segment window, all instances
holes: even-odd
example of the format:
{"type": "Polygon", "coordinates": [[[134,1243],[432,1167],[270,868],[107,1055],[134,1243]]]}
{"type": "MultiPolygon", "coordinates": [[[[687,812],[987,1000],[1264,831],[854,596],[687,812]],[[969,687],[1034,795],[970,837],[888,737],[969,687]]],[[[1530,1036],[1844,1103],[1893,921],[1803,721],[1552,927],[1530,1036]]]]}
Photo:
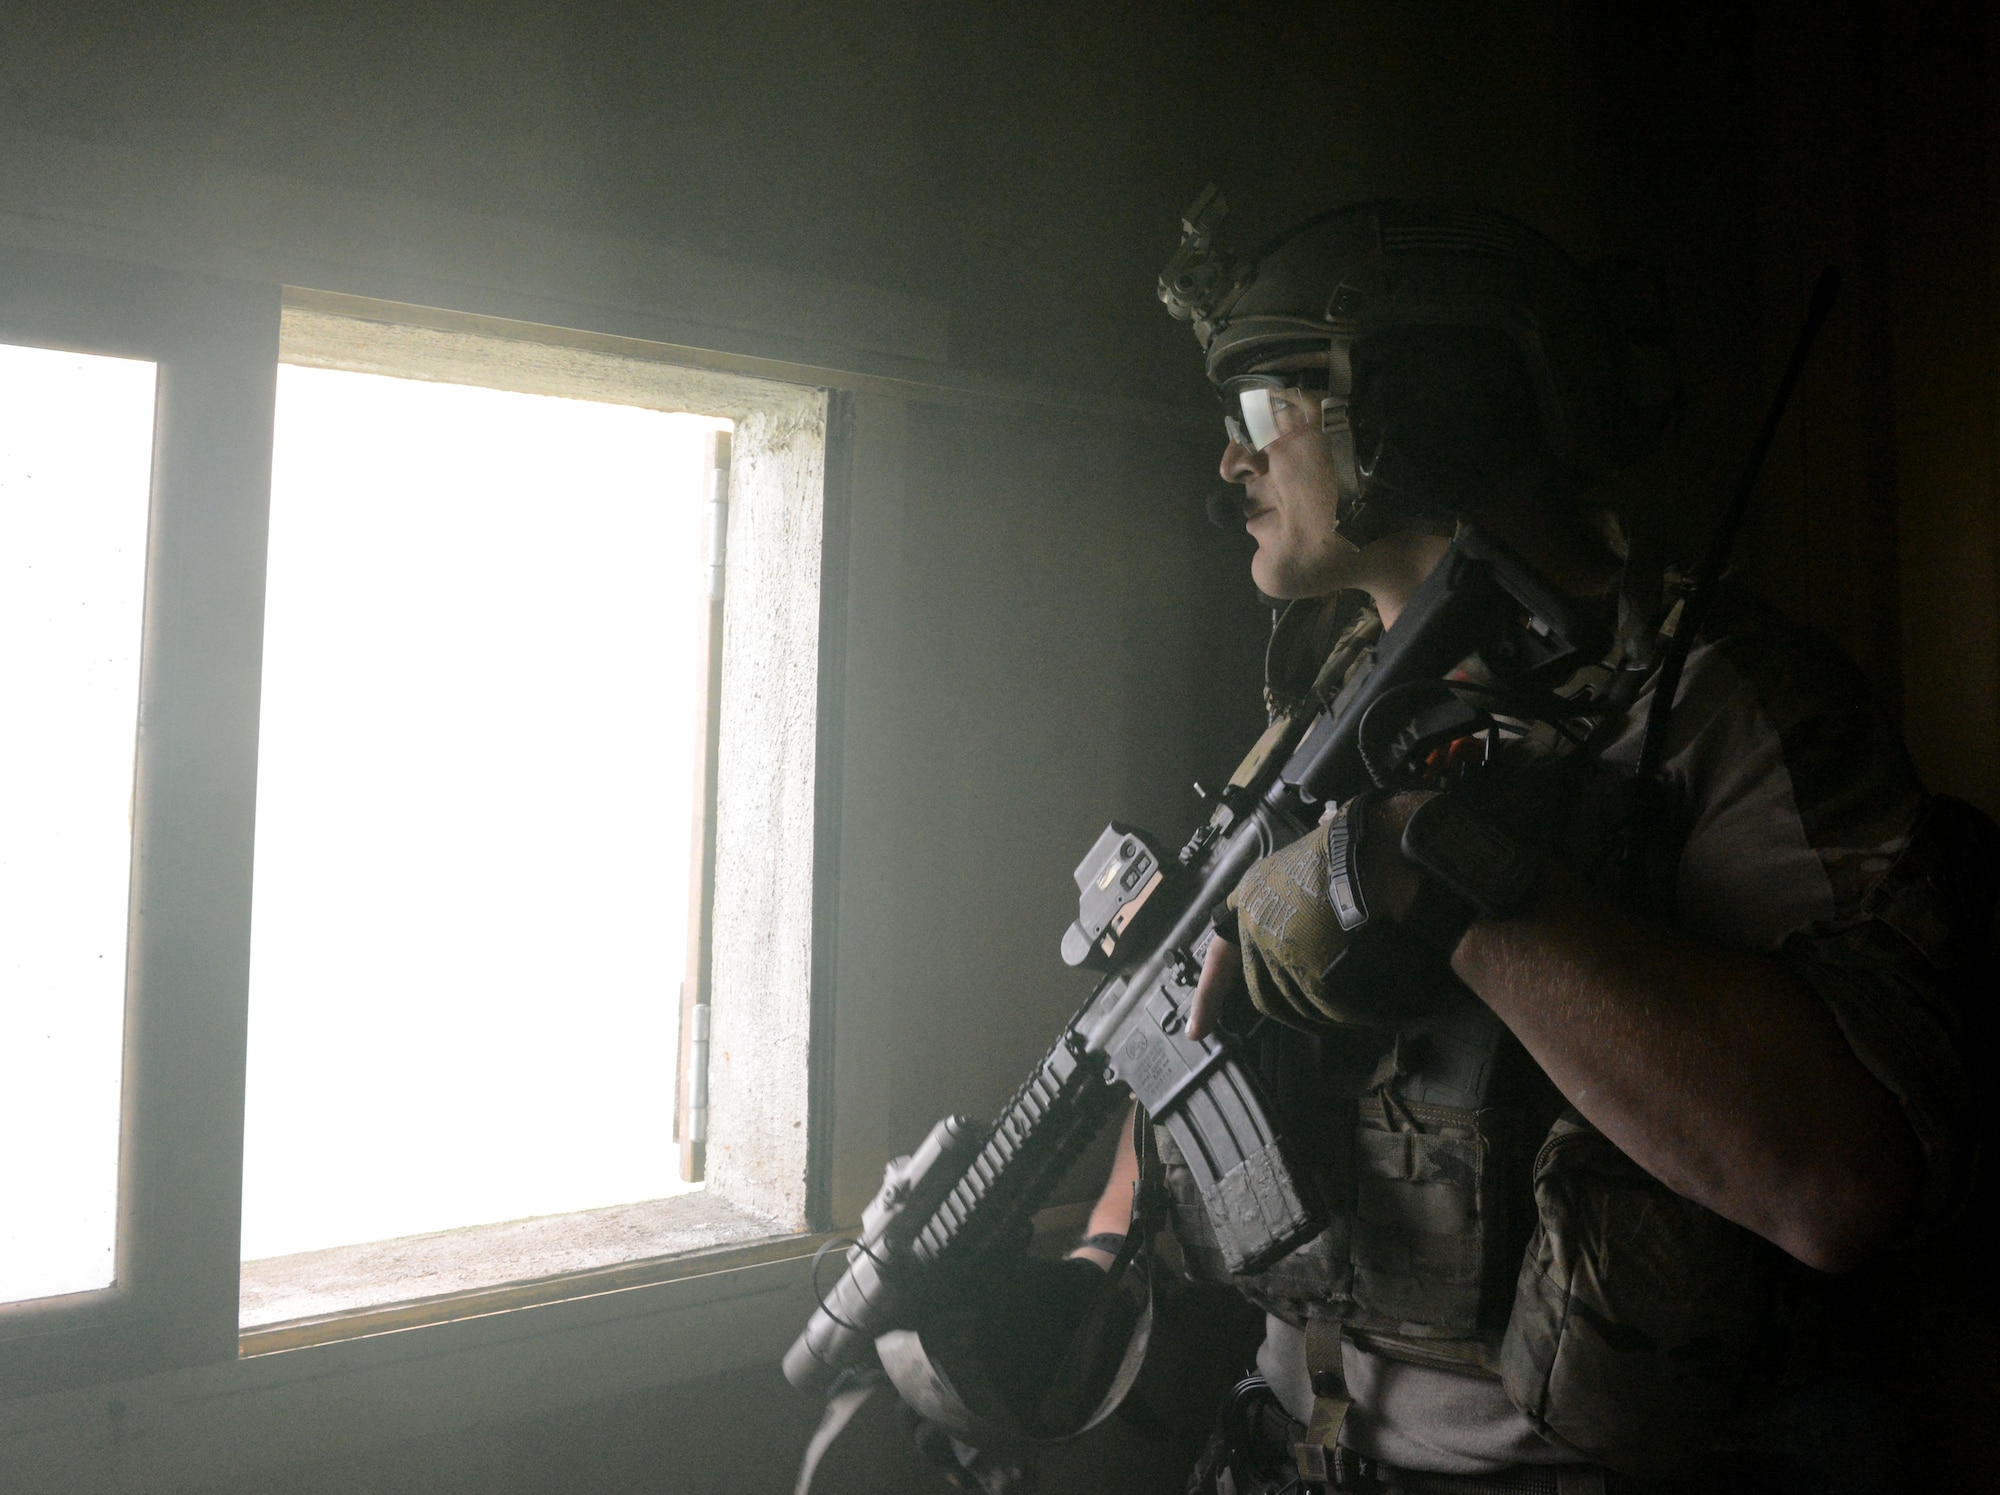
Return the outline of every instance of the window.
{"type": "Polygon", "coordinates": [[[0,1135],[13,1140],[0,1159],[0,1303],[108,1289],[116,1278],[117,1205],[133,776],[156,367],[149,361],[9,345],[0,348],[0,696],[9,704],[7,772],[0,776],[0,1135]]]}
{"type": "MultiPolygon", "coordinates": [[[[58,1158],[70,1200],[8,1198],[3,1212],[11,1225],[42,1205],[64,1212],[41,1241],[76,1227],[58,1271],[21,1272],[0,1297],[0,1396],[149,1373],[234,1352],[242,1042],[255,751],[254,731],[273,368],[281,303],[276,288],[20,250],[0,250],[0,339],[12,368],[0,429],[13,497],[62,488],[60,513],[31,502],[13,516],[56,521],[32,537],[14,527],[0,566],[35,567],[34,588],[19,568],[7,578],[5,607],[26,604],[37,587],[66,611],[68,625],[50,630],[17,613],[0,648],[16,689],[1,778],[31,812],[8,827],[10,842],[66,794],[66,845],[42,848],[9,895],[45,900],[33,923],[13,922],[0,955],[15,971],[46,957],[40,990],[11,985],[5,996],[66,1024],[79,1071],[27,1125],[10,1116],[4,1167],[58,1158]],[[26,664],[61,673],[61,690],[34,687],[26,664]],[[107,1193],[114,1196],[109,1271],[105,1258],[107,1193]]],[[[45,1025],[32,1058],[7,1050],[7,1092],[41,1081],[57,1030],[45,1025]]]]}
{"type": "Polygon", "coordinates": [[[0,788],[0,956],[10,973],[0,1004],[0,1398],[139,1376],[253,1352],[625,1287],[657,1288],[728,1265],[797,1259],[808,1214],[807,1044],[823,937],[813,899],[819,805],[821,538],[830,414],[826,389],[632,355],[649,345],[31,251],[0,249],[0,670],[16,712],[0,788]],[[706,1169],[687,1134],[684,1002],[714,1011],[706,1169]],[[729,449],[728,599],[708,599],[708,463],[729,449]],[[273,526],[271,452],[282,383],[285,433],[273,526]],[[309,1269],[262,1281],[243,1252],[309,1269]],[[416,446],[391,447],[390,391],[416,446]],[[250,1021],[254,879],[258,1018],[250,1021]],[[364,1189],[347,1153],[374,1151],[364,1189]],[[536,434],[552,411],[578,424],[536,434]],[[429,1232],[428,1260],[400,1248],[429,1232]]]}
{"type": "MultiPolygon", "coordinates": [[[[679,1031],[703,970],[705,833],[712,811],[770,792],[722,766],[764,752],[737,735],[712,776],[708,639],[713,479],[733,426],[743,427],[740,532],[754,596],[758,510],[801,496],[774,478],[785,454],[821,459],[823,395],[673,371],[486,337],[366,323],[295,309],[287,314],[279,368],[264,646],[244,1171],[242,1323],[248,1329],[784,1234],[803,1227],[803,1199],[774,1199],[752,1113],[710,1187],[680,1166],[701,1049],[679,1031]]],[[[757,1112],[804,1117],[804,1071],[787,1072],[784,1048],[753,1060],[757,1112]]],[[[762,698],[775,636],[737,625],[744,702],[762,698]]],[[[717,1075],[722,1125],[749,1100],[717,1075]]],[[[717,834],[716,861],[739,861],[731,836],[717,834]]],[[[766,949],[767,931],[740,925],[738,936],[766,949]]]]}

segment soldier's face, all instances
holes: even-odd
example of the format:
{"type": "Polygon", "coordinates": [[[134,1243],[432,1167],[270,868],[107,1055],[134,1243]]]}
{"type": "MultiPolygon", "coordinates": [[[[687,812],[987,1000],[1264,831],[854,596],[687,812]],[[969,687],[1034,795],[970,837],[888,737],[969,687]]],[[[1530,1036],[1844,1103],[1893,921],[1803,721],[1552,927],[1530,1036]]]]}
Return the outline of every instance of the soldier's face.
{"type": "Polygon", "coordinates": [[[1337,491],[1328,444],[1318,425],[1319,396],[1289,389],[1273,399],[1279,434],[1259,451],[1233,439],[1225,449],[1219,466],[1223,480],[1243,486],[1245,525],[1258,547],[1250,565],[1254,582],[1265,595],[1281,599],[1322,596],[1355,583],[1351,574],[1357,550],[1336,534],[1337,491]]]}

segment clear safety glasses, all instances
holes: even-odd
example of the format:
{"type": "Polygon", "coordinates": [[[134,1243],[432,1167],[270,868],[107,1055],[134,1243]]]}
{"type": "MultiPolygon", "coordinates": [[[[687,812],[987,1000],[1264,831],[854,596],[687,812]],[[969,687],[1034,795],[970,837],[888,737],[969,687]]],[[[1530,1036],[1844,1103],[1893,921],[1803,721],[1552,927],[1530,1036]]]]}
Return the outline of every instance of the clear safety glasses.
{"type": "Polygon", "coordinates": [[[1274,375],[1240,375],[1224,382],[1221,392],[1224,406],[1224,425],[1231,441],[1260,453],[1282,436],[1315,423],[1321,399],[1274,375]]]}

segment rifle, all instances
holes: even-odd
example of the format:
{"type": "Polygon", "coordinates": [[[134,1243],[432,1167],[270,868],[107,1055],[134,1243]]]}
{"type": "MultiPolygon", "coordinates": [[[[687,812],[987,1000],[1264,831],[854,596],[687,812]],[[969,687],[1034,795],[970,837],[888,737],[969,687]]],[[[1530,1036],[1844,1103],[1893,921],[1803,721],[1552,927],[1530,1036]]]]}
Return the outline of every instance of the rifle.
{"type": "Polygon", "coordinates": [[[1380,640],[1373,669],[1341,693],[1337,711],[1310,703],[1276,719],[1242,762],[1207,819],[1171,861],[1142,832],[1112,823],[1076,869],[1080,912],[1062,940],[1066,963],[1104,970],[1105,976],[988,1129],[956,1115],[940,1121],[914,1153],[890,1164],[841,1275],[784,1358],[785,1376],[801,1391],[823,1395],[844,1370],[864,1363],[877,1336],[917,1325],[932,1294],[967,1266],[1025,1246],[1034,1213],[1129,1093],[1171,1137],[1196,1180],[1229,1271],[1255,1273],[1323,1230],[1326,1213],[1238,1043],[1221,1034],[1191,1041],[1184,1032],[1203,955],[1215,933],[1210,914],[1254,863],[1315,826],[1326,803],[1345,800],[1374,782],[1362,756],[1361,725],[1371,705],[1403,685],[1436,680],[1473,653],[1502,644],[1537,667],[1599,656],[1608,642],[1602,627],[1495,540],[1466,527],[1380,640]]]}

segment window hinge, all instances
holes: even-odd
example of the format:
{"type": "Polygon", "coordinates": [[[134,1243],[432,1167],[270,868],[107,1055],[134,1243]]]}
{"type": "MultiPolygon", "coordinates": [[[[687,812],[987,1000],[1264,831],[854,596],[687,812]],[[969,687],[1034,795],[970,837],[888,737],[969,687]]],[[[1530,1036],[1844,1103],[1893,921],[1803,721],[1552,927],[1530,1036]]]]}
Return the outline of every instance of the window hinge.
{"type": "Polygon", "coordinates": [[[711,472],[710,494],[705,508],[707,596],[713,602],[724,598],[728,515],[729,461],[727,437],[720,437],[716,444],[716,460],[711,472]]]}
{"type": "Polygon", "coordinates": [[[704,1144],[707,1136],[708,1112],[708,1064],[710,1048],[710,1003],[697,1003],[690,1010],[691,1027],[688,1066],[688,1104],[686,1141],[695,1144],[704,1144]]]}

